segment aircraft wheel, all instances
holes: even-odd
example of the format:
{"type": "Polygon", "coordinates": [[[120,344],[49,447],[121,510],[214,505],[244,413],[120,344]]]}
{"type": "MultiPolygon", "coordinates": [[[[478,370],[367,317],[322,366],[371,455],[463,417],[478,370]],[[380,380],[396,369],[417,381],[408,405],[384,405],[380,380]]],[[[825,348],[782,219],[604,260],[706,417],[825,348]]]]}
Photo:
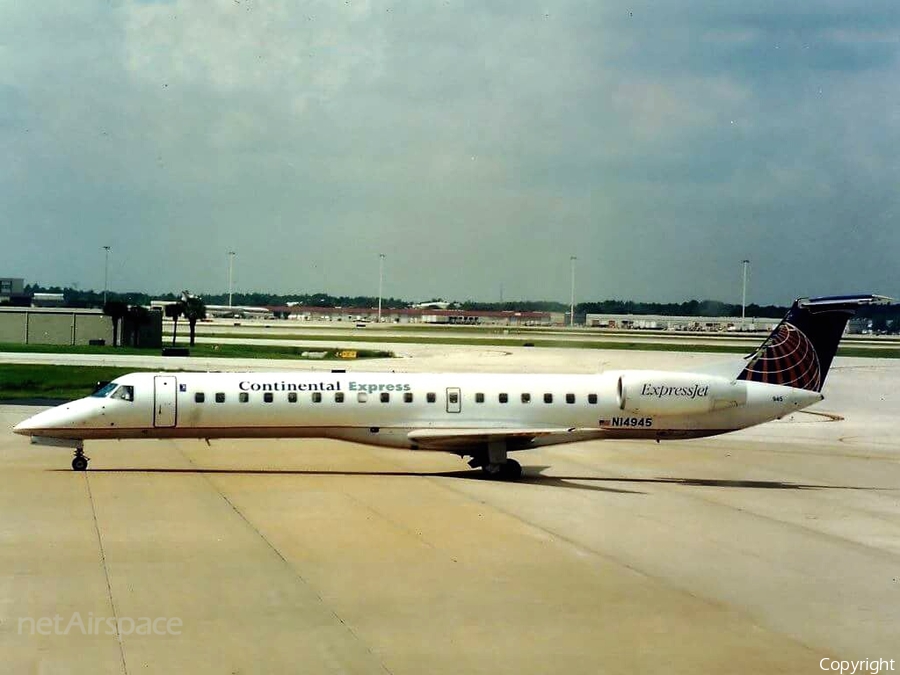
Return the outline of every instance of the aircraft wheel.
{"type": "Polygon", "coordinates": [[[497,480],[516,480],[520,478],[522,473],[521,465],[515,460],[508,459],[503,463],[491,463],[485,464],[482,468],[484,472],[489,478],[497,480]]]}
{"type": "Polygon", "coordinates": [[[482,470],[486,476],[493,479],[497,479],[501,477],[502,473],[502,465],[500,464],[487,463],[481,466],[482,470]]]}
{"type": "Polygon", "coordinates": [[[502,477],[507,480],[518,480],[522,474],[522,467],[516,460],[508,459],[506,463],[502,465],[502,477]]]}
{"type": "Polygon", "coordinates": [[[82,456],[79,456],[72,459],[72,469],[75,471],[86,471],[88,464],[88,459],[82,456]]]}

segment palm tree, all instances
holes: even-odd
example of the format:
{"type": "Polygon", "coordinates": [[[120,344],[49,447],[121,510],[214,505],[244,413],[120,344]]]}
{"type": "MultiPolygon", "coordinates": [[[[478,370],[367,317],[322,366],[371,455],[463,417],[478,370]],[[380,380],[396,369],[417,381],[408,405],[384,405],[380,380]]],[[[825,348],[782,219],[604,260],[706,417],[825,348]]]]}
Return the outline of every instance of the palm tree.
{"type": "Polygon", "coordinates": [[[183,315],[185,309],[184,304],[180,301],[175,301],[177,302],[165,306],[165,315],[173,320],[173,332],[172,345],[175,346],[176,340],[178,317],[183,315]]]}
{"type": "Polygon", "coordinates": [[[204,302],[201,297],[192,295],[186,289],[182,294],[183,313],[189,324],[190,336],[190,345],[194,347],[195,341],[195,327],[198,320],[206,318],[206,307],[204,302]]]}
{"type": "Polygon", "coordinates": [[[103,311],[104,314],[111,317],[113,324],[113,346],[118,346],[118,330],[119,324],[122,319],[128,313],[128,305],[124,302],[116,300],[110,300],[104,304],[103,311]]]}
{"type": "Polygon", "coordinates": [[[149,324],[151,319],[149,310],[145,307],[140,305],[135,305],[128,308],[123,329],[123,337],[124,339],[125,327],[128,327],[130,334],[130,346],[136,347],[140,347],[140,337],[141,329],[144,325],[149,324]]]}

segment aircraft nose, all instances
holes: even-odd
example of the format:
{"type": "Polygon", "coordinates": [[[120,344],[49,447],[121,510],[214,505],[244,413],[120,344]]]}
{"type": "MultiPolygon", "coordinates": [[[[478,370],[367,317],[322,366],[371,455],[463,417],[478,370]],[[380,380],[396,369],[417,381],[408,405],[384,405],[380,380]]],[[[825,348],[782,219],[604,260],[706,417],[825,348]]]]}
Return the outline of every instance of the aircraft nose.
{"type": "Polygon", "coordinates": [[[52,426],[48,410],[32,416],[19,423],[13,428],[13,432],[20,435],[32,435],[37,429],[45,429],[52,426]]]}
{"type": "Polygon", "coordinates": [[[77,419],[78,406],[73,404],[65,404],[58,407],[42,411],[22,421],[13,428],[14,433],[21,435],[41,435],[73,426],[77,419]]]}
{"type": "Polygon", "coordinates": [[[32,418],[29,418],[25,420],[14,426],[13,432],[20,435],[29,435],[32,428],[30,423],[32,418]]]}

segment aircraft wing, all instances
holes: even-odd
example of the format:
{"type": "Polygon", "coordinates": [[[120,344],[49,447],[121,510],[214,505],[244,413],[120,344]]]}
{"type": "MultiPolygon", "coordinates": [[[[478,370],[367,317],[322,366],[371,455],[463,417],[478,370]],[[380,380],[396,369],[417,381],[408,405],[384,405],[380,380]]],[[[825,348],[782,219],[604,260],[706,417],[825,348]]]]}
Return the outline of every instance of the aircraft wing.
{"type": "Polygon", "coordinates": [[[422,449],[450,451],[451,452],[482,447],[494,442],[505,442],[508,450],[519,450],[540,445],[591,439],[601,437],[605,433],[599,429],[559,428],[488,428],[483,429],[465,428],[443,428],[441,429],[420,429],[409,432],[408,438],[422,449]]]}

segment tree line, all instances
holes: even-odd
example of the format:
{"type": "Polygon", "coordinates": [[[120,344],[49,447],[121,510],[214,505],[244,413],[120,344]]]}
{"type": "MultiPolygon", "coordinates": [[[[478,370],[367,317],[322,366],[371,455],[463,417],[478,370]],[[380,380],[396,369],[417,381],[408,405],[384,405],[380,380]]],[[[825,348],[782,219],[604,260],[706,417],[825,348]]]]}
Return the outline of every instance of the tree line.
{"type": "MultiPolygon", "coordinates": [[[[679,303],[663,303],[613,299],[609,300],[581,302],[575,305],[576,318],[588,313],[675,316],[741,316],[741,305],[711,300],[691,300],[679,303]]],[[[319,307],[375,307],[378,303],[378,296],[336,296],[325,293],[301,294],[251,293],[233,293],[232,304],[248,306],[284,306],[290,303],[319,307]]],[[[467,300],[451,304],[449,307],[469,311],[527,311],[567,313],[570,305],[555,301],[520,300],[503,302],[482,302],[467,300]]],[[[62,293],[68,307],[103,307],[103,294],[90,290],[32,285],[25,286],[28,293],[41,292],[62,293]]],[[[900,327],[900,305],[860,307],[858,317],[872,319],[878,326],[896,330],[900,327]]],[[[179,302],[182,294],[168,293],[153,295],[138,292],[126,293],[108,292],[108,299],[132,305],[149,305],[152,299],[179,302]]],[[[788,307],[777,305],[760,305],[753,303],[746,306],[746,317],[779,318],[786,314],[788,307]]],[[[390,297],[381,299],[384,310],[411,308],[414,302],[390,297]]],[[[203,297],[206,305],[228,305],[228,294],[211,294],[203,297]]]]}

